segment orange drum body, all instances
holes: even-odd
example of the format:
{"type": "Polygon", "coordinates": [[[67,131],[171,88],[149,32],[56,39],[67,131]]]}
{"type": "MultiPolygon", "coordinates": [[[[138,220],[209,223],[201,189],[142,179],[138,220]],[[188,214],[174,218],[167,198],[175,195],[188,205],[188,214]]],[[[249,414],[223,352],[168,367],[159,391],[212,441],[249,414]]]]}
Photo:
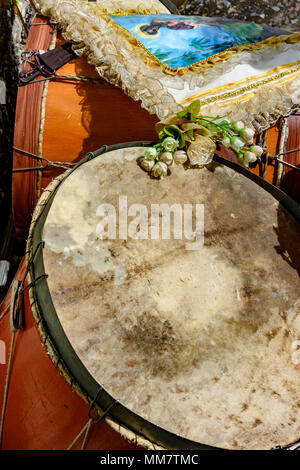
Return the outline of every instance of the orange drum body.
{"type": "MultiPolygon", "coordinates": [[[[252,170],[257,174],[263,177],[268,181],[277,186],[292,197],[298,202],[300,202],[300,171],[286,165],[282,164],[278,160],[270,158],[263,157],[262,162],[252,170]]],[[[298,112],[289,117],[286,121],[282,120],[273,126],[266,132],[265,143],[269,154],[274,155],[300,148],[300,116],[298,112]]],[[[300,150],[279,156],[279,158],[290,164],[300,168],[300,150]]]]}
{"type": "MultiPolygon", "coordinates": [[[[45,166],[45,161],[40,161],[25,153],[27,152],[44,157],[53,162],[79,162],[89,150],[118,143],[139,140],[153,140],[157,138],[153,125],[158,119],[142,109],[140,103],[134,101],[121,90],[100,79],[94,67],[88,65],[85,57],[79,57],[59,69],[58,73],[70,76],[79,76],[94,80],[83,81],[72,79],[58,79],[28,84],[19,88],[16,115],[14,148],[13,206],[17,237],[22,239],[26,238],[33,210],[42,191],[52,179],[63,171],[66,167],[62,168],[50,166],[43,170],[32,170],[32,168],[45,166]],[[27,168],[27,171],[19,171],[27,168]]],[[[31,27],[27,43],[27,50],[47,50],[59,45],[63,42],[59,37],[56,41],[54,27],[48,24],[49,19],[37,16],[34,23],[45,22],[46,26],[40,25],[31,27]]]]}

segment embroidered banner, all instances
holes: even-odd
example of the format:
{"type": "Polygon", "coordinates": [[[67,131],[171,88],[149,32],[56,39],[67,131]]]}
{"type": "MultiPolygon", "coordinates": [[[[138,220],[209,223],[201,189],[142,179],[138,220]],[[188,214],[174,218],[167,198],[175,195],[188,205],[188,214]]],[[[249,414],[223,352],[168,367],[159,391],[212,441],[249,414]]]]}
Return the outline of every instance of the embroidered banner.
{"type": "Polygon", "coordinates": [[[218,18],[158,14],[142,11],[114,12],[110,15],[98,6],[82,0],[39,0],[41,12],[59,23],[63,28],[65,38],[80,45],[75,52],[86,54],[90,63],[95,65],[99,75],[110,83],[120,87],[135,100],[140,100],[143,107],[160,119],[177,112],[196,98],[201,100],[201,111],[208,115],[231,113],[232,120],[241,120],[256,129],[265,129],[281,116],[288,114],[300,101],[300,34],[245,22],[218,18]]]}
{"type": "Polygon", "coordinates": [[[212,18],[197,16],[160,15],[137,15],[119,16],[111,15],[113,21],[132,33],[158,60],[172,68],[186,67],[236,46],[257,43],[272,37],[290,34],[288,30],[270,28],[265,26],[222,18],[212,18]]]}

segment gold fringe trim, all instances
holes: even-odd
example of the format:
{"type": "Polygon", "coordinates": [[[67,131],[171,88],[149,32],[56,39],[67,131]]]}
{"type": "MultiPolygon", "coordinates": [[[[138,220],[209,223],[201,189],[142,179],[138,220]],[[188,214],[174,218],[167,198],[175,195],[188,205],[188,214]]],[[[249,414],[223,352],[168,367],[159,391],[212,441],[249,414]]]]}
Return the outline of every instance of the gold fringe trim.
{"type": "MultiPolygon", "coordinates": [[[[234,91],[228,92],[210,97],[201,101],[202,106],[213,103],[217,101],[222,101],[232,97],[236,97],[237,96],[242,95],[248,91],[253,90],[263,85],[268,84],[286,76],[296,74],[298,75],[300,71],[300,66],[292,69],[288,71],[277,74],[273,76],[238,89],[234,91]]],[[[195,99],[197,95],[195,95],[182,102],[179,104],[188,103],[195,99]]],[[[297,77],[291,77],[292,79],[297,77]]]]}
{"type": "Polygon", "coordinates": [[[265,73],[247,77],[241,80],[231,83],[221,85],[215,88],[203,91],[189,97],[181,101],[180,104],[185,106],[187,104],[196,99],[203,99],[200,97],[210,96],[212,95],[217,96],[221,96],[221,94],[217,95],[217,92],[226,90],[235,89],[243,84],[256,81],[257,86],[259,86],[259,80],[269,76],[278,76],[277,72],[281,70],[288,69],[287,74],[292,73],[291,68],[295,66],[299,65],[298,69],[300,69],[300,59],[299,61],[288,64],[287,65],[277,66],[273,69],[265,73]]]}
{"type": "Polygon", "coordinates": [[[134,9],[124,10],[120,8],[119,7],[116,11],[110,12],[107,9],[107,8],[100,9],[98,5],[97,7],[102,11],[102,14],[107,15],[122,16],[139,14],[140,15],[147,15],[158,14],[162,13],[158,10],[155,10],[155,13],[152,13],[150,9],[140,10],[134,9]]]}

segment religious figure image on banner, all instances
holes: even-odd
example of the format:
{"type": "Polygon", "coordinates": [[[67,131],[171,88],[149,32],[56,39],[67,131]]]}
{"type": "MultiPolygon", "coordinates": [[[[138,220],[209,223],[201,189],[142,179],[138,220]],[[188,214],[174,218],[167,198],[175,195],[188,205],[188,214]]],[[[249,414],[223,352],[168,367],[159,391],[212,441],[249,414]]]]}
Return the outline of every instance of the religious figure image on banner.
{"type": "Polygon", "coordinates": [[[221,18],[212,18],[196,16],[145,15],[131,15],[129,16],[111,16],[114,21],[132,33],[144,46],[163,63],[172,68],[189,66],[235,46],[260,42],[271,37],[290,34],[288,30],[270,28],[266,26],[221,18]]]}

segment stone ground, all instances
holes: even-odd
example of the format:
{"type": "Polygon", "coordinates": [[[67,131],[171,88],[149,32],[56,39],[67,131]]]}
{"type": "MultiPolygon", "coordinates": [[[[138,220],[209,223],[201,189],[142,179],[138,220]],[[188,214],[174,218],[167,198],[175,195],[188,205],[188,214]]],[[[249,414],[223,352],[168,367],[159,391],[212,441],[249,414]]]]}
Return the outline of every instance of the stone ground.
{"type": "MultiPolygon", "coordinates": [[[[0,259],[10,259],[16,267],[19,258],[14,249],[13,221],[11,207],[11,183],[12,151],[14,116],[17,92],[17,77],[21,54],[26,39],[19,21],[15,14],[12,0],[0,0],[0,49],[1,53],[0,70],[0,195],[0,259]]],[[[283,26],[294,31],[300,31],[300,0],[261,0],[257,1],[245,0],[186,0],[180,8],[181,13],[187,15],[220,16],[267,24],[269,26],[283,26]]],[[[19,6],[27,22],[30,22],[32,11],[27,0],[19,0],[19,6]]],[[[179,4],[181,0],[175,0],[175,3],[179,4]]],[[[0,301],[2,291],[0,285],[0,301]]]]}
{"type": "Polygon", "coordinates": [[[229,0],[187,0],[180,9],[182,14],[191,15],[216,16],[220,16],[254,22],[261,24],[263,23],[273,27],[286,27],[291,30],[296,31],[300,31],[300,0],[229,0]]]}

